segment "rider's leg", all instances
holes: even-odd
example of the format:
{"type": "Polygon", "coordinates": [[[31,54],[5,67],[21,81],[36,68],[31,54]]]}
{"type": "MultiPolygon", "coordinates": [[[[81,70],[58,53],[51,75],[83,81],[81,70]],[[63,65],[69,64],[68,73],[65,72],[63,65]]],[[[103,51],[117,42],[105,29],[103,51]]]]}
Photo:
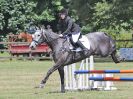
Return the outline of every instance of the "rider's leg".
{"type": "Polygon", "coordinates": [[[79,47],[77,44],[77,42],[81,34],[79,33],[81,32],[77,33],[73,32],[70,40],[71,40],[72,44],[74,44],[74,50],[75,48],[75,47],[79,47]]]}
{"type": "Polygon", "coordinates": [[[75,43],[82,49],[85,54],[86,54],[88,53],[88,49],[79,41],[79,37],[82,35],[79,33],[75,33],[77,34],[72,34],[72,38],[74,43],[75,43]]]}
{"type": "Polygon", "coordinates": [[[72,40],[76,45],[76,43],[78,40],[81,34],[80,32],[78,33],[72,33],[72,40]]]}
{"type": "Polygon", "coordinates": [[[83,50],[89,50],[81,43],[82,42],[78,40],[77,43],[78,46],[83,50]]]}
{"type": "Polygon", "coordinates": [[[78,39],[77,44],[83,51],[85,55],[87,55],[89,51],[78,39]]]}
{"type": "Polygon", "coordinates": [[[87,48],[79,41],[79,39],[81,35],[80,31],[79,33],[74,34],[76,33],[72,34],[72,41],[77,45],[79,45],[77,46],[83,49],[83,50],[87,48]]]}
{"type": "Polygon", "coordinates": [[[74,49],[78,46],[77,45],[73,40],[71,35],[70,40],[70,41],[73,47],[73,50],[76,50],[74,49]]]}

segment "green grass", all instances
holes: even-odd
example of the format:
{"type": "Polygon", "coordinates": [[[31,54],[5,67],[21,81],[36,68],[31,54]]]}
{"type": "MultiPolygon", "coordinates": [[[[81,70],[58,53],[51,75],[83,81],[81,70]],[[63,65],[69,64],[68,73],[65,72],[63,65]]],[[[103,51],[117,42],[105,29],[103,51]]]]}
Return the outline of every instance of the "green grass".
{"type": "Polygon", "coordinates": [[[10,55],[11,54],[7,52],[1,53],[0,51],[0,57],[9,57],[10,55]]]}
{"type": "MultiPolygon", "coordinates": [[[[83,91],[71,92],[67,92],[63,94],[58,92],[59,90],[60,92],[60,79],[57,71],[51,75],[44,89],[35,89],[34,87],[38,85],[47,71],[52,65],[53,63],[50,61],[17,61],[13,60],[15,61],[8,61],[0,62],[0,99],[113,99],[133,99],[132,91],[133,89],[133,83],[131,82],[115,82],[115,86],[119,89],[116,91],[83,91]]],[[[115,64],[111,62],[107,63],[95,63],[96,70],[97,69],[131,69],[133,68],[133,64],[132,62],[126,63],[115,64]]],[[[127,76],[133,76],[132,74],[124,74],[127,76]]]]}

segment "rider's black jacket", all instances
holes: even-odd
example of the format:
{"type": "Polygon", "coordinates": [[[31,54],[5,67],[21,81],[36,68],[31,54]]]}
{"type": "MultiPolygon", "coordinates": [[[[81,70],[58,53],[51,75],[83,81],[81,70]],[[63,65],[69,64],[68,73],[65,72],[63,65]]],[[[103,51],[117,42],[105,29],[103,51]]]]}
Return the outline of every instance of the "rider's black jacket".
{"type": "Polygon", "coordinates": [[[67,15],[65,19],[60,19],[58,23],[58,29],[61,33],[61,34],[65,35],[70,34],[75,34],[80,32],[81,31],[79,25],[78,25],[72,21],[72,19],[68,16],[67,15]]]}

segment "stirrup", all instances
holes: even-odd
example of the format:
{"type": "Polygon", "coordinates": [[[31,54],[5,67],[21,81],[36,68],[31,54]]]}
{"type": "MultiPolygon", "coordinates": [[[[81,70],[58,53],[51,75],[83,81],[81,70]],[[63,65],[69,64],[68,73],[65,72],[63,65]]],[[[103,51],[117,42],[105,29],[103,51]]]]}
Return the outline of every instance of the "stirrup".
{"type": "Polygon", "coordinates": [[[73,52],[81,52],[83,50],[74,48],[70,50],[73,52]]]}

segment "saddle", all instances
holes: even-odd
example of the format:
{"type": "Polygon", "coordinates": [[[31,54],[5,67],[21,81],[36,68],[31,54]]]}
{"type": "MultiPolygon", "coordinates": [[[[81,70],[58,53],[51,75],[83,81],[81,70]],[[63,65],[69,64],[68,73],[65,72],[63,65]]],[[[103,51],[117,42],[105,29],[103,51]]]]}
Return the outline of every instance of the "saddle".
{"type": "MultiPolygon", "coordinates": [[[[69,46],[69,50],[74,52],[78,52],[83,51],[81,47],[81,46],[79,46],[76,42],[76,44],[71,40],[73,39],[68,36],[65,37],[66,40],[64,41],[68,41],[70,45],[69,46]]],[[[78,43],[79,42],[81,42],[82,43],[82,47],[83,45],[85,49],[86,47],[89,51],[90,47],[90,43],[87,37],[83,35],[84,36],[80,35],[78,43]]]]}

